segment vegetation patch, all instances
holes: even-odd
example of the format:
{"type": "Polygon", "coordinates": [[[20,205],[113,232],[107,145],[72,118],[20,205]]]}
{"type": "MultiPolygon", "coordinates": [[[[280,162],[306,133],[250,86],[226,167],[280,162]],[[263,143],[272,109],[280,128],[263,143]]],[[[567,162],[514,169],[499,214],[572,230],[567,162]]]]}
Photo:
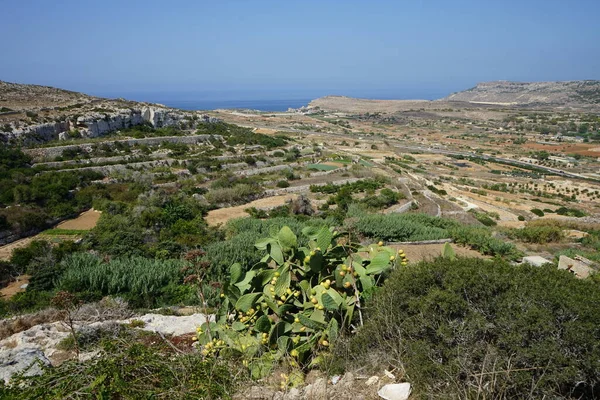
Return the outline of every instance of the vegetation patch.
{"type": "Polygon", "coordinates": [[[344,359],[346,368],[351,369],[358,365],[377,369],[384,364],[404,372],[407,379],[416,387],[416,396],[452,398],[521,398],[525,392],[533,398],[594,398],[600,387],[600,316],[594,306],[600,302],[600,286],[589,280],[578,280],[567,272],[548,267],[516,266],[497,260],[487,262],[473,259],[439,260],[429,263],[423,263],[395,270],[382,291],[378,292],[370,303],[367,321],[356,336],[339,345],[336,350],[337,356],[344,359]]]}

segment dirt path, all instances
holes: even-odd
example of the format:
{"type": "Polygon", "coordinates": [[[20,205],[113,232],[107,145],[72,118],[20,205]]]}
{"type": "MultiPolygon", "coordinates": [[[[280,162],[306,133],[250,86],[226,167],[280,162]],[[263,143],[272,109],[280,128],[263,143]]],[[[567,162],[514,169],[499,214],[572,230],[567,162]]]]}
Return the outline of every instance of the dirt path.
{"type": "Polygon", "coordinates": [[[215,226],[225,223],[231,219],[249,216],[249,214],[243,210],[254,207],[258,209],[268,209],[283,205],[289,200],[296,198],[296,195],[289,194],[287,195],[282,195],[269,197],[256,200],[255,201],[238,206],[223,208],[209,211],[205,219],[209,226],[215,226]]]}
{"type": "MultiPolygon", "coordinates": [[[[59,229],[87,230],[93,229],[97,223],[101,213],[102,212],[91,209],[82,213],[76,218],[64,221],[55,226],[54,228],[59,229]]],[[[0,261],[6,261],[10,259],[14,250],[28,246],[33,240],[47,239],[50,237],[41,233],[34,236],[21,239],[6,245],[0,247],[0,261]]],[[[70,239],[73,239],[77,237],[71,236],[70,239]]]]}

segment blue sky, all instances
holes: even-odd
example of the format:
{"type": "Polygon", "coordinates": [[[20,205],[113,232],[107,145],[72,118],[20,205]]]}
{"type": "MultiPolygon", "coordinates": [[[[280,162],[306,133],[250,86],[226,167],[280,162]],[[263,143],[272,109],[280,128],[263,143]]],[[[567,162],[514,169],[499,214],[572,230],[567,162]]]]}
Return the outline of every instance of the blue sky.
{"type": "Polygon", "coordinates": [[[0,0],[2,19],[0,26],[0,80],[49,85],[96,94],[160,93],[182,97],[229,98],[306,98],[329,94],[390,98],[435,98],[490,80],[514,80],[523,81],[600,79],[600,0],[416,1],[364,1],[222,0],[218,1],[184,0],[164,1],[112,0],[94,1],[0,0]]]}

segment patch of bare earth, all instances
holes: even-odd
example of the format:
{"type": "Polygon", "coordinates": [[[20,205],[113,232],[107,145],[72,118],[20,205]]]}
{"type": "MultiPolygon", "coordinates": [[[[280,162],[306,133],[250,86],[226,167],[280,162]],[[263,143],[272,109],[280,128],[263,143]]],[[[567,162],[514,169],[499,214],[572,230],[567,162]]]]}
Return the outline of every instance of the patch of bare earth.
{"type": "Polygon", "coordinates": [[[14,282],[12,282],[8,285],[0,290],[0,298],[4,299],[8,299],[12,297],[18,293],[24,292],[26,290],[26,286],[29,282],[30,276],[28,275],[21,275],[16,278],[14,282]]]}
{"type": "MultiPolygon", "coordinates": [[[[54,227],[58,229],[89,230],[95,227],[99,219],[101,212],[92,209],[82,213],[77,217],[73,219],[63,221],[54,227]]],[[[32,241],[37,240],[48,239],[51,237],[42,233],[31,237],[21,239],[3,246],[0,246],[0,261],[9,261],[14,250],[17,249],[27,247],[32,241]]],[[[61,236],[59,237],[72,240],[77,238],[73,236],[61,236]]],[[[55,234],[52,238],[57,238],[55,234]]]]}
{"type": "Polygon", "coordinates": [[[232,219],[250,216],[245,210],[249,208],[266,209],[274,208],[285,204],[289,200],[295,199],[296,195],[286,195],[274,196],[260,199],[238,206],[222,208],[209,211],[205,219],[209,226],[216,226],[220,224],[223,224],[232,219]]]}
{"type": "Polygon", "coordinates": [[[85,230],[93,229],[96,225],[100,217],[101,212],[93,209],[91,209],[82,213],[76,218],[64,221],[55,226],[55,228],[60,229],[85,230]]]}

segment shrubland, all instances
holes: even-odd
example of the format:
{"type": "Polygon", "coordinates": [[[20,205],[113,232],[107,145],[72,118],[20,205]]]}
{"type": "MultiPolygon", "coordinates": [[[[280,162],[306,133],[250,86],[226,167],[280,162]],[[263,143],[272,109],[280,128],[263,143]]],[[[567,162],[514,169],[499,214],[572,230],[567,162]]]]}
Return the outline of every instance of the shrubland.
{"type": "Polygon", "coordinates": [[[591,280],[578,280],[567,272],[550,267],[514,266],[499,260],[457,259],[453,261],[441,258],[434,261],[396,269],[388,282],[368,304],[366,322],[355,337],[348,337],[337,345],[335,354],[343,360],[342,366],[351,370],[358,365],[378,369],[383,365],[394,368],[415,386],[417,398],[595,398],[600,390],[600,318],[594,307],[600,302],[600,287],[591,280]]]}

